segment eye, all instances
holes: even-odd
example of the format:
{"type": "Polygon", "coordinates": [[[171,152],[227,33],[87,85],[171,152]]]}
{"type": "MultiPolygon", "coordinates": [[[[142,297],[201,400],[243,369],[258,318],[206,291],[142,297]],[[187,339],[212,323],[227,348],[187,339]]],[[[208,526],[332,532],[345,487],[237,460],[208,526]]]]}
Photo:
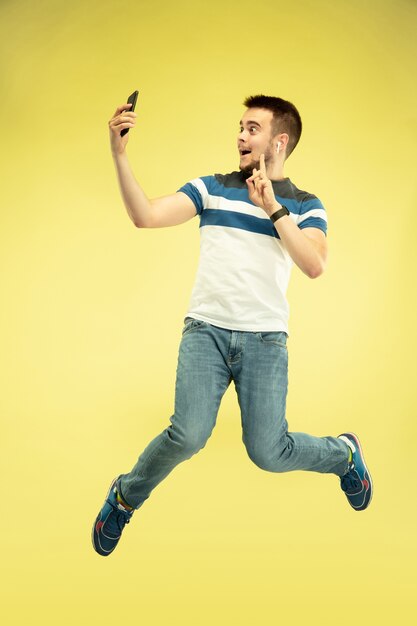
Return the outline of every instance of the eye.
{"type": "MultiPolygon", "coordinates": [[[[250,132],[253,132],[258,130],[258,128],[254,126],[250,126],[249,129],[250,132]]],[[[243,132],[244,129],[243,126],[240,126],[240,132],[243,132]]]]}

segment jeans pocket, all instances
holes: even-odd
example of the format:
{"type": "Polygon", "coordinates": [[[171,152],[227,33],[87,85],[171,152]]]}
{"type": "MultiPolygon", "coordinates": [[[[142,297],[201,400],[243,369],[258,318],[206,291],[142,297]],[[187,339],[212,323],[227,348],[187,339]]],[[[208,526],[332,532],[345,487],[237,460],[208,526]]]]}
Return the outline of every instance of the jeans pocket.
{"type": "Polygon", "coordinates": [[[287,334],[283,331],[264,331],[256,333],[263,344],[268,344],[277,345],[287,349],[287,334]]]}
{"type": "Polygon", "coordinates": [[[206,322],[192,318],[187,317],[184,321],[185,322],[184,326],[182,330],[182,337],[194,330],[195,330],[202,326],[206,324],[206,322]]]}

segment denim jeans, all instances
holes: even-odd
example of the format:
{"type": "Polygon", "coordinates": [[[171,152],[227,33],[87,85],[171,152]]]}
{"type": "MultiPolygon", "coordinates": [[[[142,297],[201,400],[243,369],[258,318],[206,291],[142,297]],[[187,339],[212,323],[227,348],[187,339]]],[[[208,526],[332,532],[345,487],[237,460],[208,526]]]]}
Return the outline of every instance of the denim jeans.
{"type": "Polygon", "coordinates": [[[204,447],[215,425],[221,400],[233,379],[241,412],[242,438],[250,459],[259,467],[270,472],[283,472],[302,470],[343,475],[348,469],[348,447],[343,441],[335,437],[317,437],[298,432],[289,432],[285,416],[288,379],[287,333],[280,331],[252,332],[223,329],[202,321],[187,317],[182,332],[177,365],[174,414],[170,418],[170,425],[150,442],[129,474],[121,475],[117,484],[122,496],[129,505],[138,509],[150,495],[151,491],[180,463],[190,458],[204,447]]]}

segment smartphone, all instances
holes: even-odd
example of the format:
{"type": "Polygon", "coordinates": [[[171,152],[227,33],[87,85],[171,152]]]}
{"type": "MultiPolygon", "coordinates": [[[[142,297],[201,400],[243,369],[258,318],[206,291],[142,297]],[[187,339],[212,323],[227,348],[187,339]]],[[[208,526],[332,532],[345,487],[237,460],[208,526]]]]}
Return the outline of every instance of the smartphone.
{"type": "MultiPolygon", "coordinates": [[[[128,109],[126,110],[130,111],[134,111],[135,109],[136,104],[139,92],[136,89],[129,97],[127,101],[127,103],[132,103],[132,106],[128,109]]],[[[129,130],[129,128],[124,128],[120,133],[121,136],[124,136],[129,130]]]]}

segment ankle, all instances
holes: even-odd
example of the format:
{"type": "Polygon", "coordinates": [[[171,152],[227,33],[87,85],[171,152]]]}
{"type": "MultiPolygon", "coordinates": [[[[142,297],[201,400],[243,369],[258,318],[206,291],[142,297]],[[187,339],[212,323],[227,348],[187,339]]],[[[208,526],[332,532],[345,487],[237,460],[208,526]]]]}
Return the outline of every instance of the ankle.
{"type": "Polygon", "coordinates": [[[124,501],[119,492],[116,489],[116,498],[117,502],[123,506],[128,512],[133,511],[133,507],[132,507],[124,501]]]}

